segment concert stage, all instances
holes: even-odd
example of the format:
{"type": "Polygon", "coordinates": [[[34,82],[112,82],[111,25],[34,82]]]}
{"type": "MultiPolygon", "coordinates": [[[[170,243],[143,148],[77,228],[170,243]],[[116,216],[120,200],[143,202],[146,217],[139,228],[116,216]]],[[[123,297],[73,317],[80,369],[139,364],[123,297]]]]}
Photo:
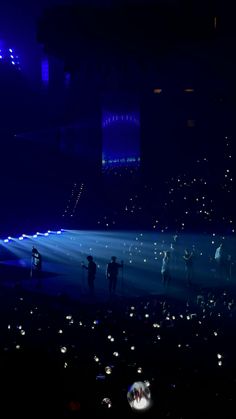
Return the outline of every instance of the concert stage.
{"type": "Polygon", "coordinates": [[[97,264],[97,273],[95,283],[95,294],[92,301],[108,301],[109,296],[106,275],[106,267],[112,255],[117,256],[119,262],[124,260],[124,270],[120,269],[116,293],[117,298],[141,297],[146,296],[168,294],[171,298],[184,299],[194,297],[203,288],[234,288],[235,279],[234,270],[234,264],[232,264],[232,278],[224,281],[217,278],[214,260],[214,252],[219,243],[223,241],[228,254],[231,254],[234,262],[235,240],[232,236],[225,238],[207,235],[190,235],[184,234],[180,236],[176,260],[172,260],[172,280],[168,289],[164,288],[161,279],[162,250],[169,250],[173,235],[165,233],[159,233],[127,231],[96,231],[63,230],[54,232],[40,233],[30,236],[25,235],[20,238],[10,238],[6,241],[1,240],[0,249],[0,281],[1,287],[12,287],[19,286],[29,291],[41,293],[54,296],[65,295],[75,300],[91,301],[88,290],[87,279],[87,271],[82,268],[82,263],[87,263],[86,256],[91,254],[97,264]],[[196,252],[194,264],[194,278],[192,287],[188,287],[185,277],[184,263],[182,256],[186,247],[190,248],[195,244],[196,252]],[[36,247],[42,255],[42,274],[40,279],[30,278],[31,258],[32,245],[36,247]]]}

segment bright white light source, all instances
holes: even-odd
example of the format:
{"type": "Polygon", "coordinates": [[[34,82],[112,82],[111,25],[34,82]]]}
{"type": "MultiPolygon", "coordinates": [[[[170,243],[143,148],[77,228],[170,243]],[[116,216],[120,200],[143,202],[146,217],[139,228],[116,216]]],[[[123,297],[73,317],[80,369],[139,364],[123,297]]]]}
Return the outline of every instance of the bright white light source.
{"type": "Polygon", "coordinates": [[[102,406],[103,406],[107,408],[111,408],[112,407],[112,403],[110,399],[108,398],[104,398],[102,401],[102,406]]]}
{"type": "Polygon", "coordinates": [[[130,388],[127,394],[128,404],[129,402],[130,407],[135,410],[144,410],[150,407],[151,405],[151,395],[150,390],[146,383],[142,382],[135,382],[130,388]]]}
{"type": "Polygon", "coordinates": [[[110,375],[112,372],[112,368],[109,366],[105,367],[105,370],[106,374],[110,375]]]}

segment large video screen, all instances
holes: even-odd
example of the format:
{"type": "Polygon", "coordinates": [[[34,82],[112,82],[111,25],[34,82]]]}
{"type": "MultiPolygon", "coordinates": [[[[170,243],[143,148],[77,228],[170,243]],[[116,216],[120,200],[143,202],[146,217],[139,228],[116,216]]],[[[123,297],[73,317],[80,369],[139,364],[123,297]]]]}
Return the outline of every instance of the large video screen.
{"type": "Polygon", "coordinates": [[[111,112],[107,110],[103,110],[102,119],[103,142],[102,153],[102,165],[103,169],[121,167],[139,166],[140,162],[140,115],[138,111],[130,112],[111,112]]]}

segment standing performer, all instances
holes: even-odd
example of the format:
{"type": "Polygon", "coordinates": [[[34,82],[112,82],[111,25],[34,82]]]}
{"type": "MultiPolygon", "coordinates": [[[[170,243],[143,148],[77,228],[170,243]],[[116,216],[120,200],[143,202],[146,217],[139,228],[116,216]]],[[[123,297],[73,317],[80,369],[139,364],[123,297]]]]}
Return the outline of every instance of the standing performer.
{"type": "Polygon", "coordinates": [[[162,281],[164,286],[168,286],[170,282],[171,278],[170,269],[170,252],[168,251],[164,251],[164,256],[162,260],[162,269],[161,267],[162,281]]]}
{"type": "Polygon", "coordinates": [[[114,256],[111,257],[111,262],[108,263],[107,268],[106,276],[109,281],[109,291],[110,295],[116,291],[117,280],[118,276],[119,268],[123,268],[123,261],[120,262],[122,263],[118,263],[116,262],[117,258],[114,256]]]}
{"type": "Polygon", "coordinates": [[[96,274],[97,266],[95,262],[94,263],[93,258],[90,254],[88,257],[87,255],[88,264],[87,266],[83,264],[82,265],[83,268],[87,269],[88,273],[87,280],[88,278],[88,287],[91,295],[95,294],[94,293],[94,282],[96,274]]]}
{"type": "Polygon", "coordinates": [[[217,273],[218,279],[219,280],[225,279],[226,275],[225,257],[225,253],[224,248],[222,243],[221,243],[215,252],[215,260],[217,273]]]}
{"type": "Polygon", "coordinates": [[[189,253],[191,252],[187,249],[186,248],[184,254],[183,258],[185,263],[185,268],[187,284],[189,287],[192,283],[193,275],[193,256],[194,258],[193,252],[189,253]]]}
{"type": "Polygon", "coordinates": [[[32,248],[31,265],[31,269],[30,276],[33,277],[39,277],[42,269],[42,257],[38,250],[33,246],[32,248]]]}

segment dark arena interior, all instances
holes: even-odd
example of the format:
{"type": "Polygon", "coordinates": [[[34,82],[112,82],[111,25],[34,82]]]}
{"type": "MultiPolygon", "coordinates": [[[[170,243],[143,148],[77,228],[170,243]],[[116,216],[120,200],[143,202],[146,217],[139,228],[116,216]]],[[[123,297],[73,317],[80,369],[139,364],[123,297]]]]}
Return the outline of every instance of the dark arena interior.
{"type": "Polygon", "coordinates": [[[218,0],[47,0],[29,1],[3,0],[0,5],[0,190],[0,409],[3,418],[121,418],[190,419],[208,418],[235,419],[236,369],[236,270],[235,139],[236,67],[235,44],[236,38],[235,19],[229,3],[218,0]]]}

